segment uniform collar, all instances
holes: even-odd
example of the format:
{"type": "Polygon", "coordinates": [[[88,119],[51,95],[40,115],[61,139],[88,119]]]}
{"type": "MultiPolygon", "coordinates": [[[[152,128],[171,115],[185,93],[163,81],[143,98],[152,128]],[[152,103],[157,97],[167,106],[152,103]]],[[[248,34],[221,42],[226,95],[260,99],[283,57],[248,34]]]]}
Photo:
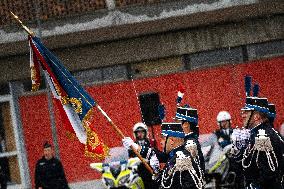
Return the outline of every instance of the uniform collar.
{"type": "Polygon", "coordinates": [[[186,134],[184,138],[184,141],[186,141],[190,139],[197,139],[197,137],[196,133],[192,132],[191,132],[187,134],[186,134]]]}
{"type": "Polygon", "coordinates": [[[180,150],[182,148],[182,144],[181,146],[179,146],[170,151],[169,156],[170,159],[175,156],[176,152],[180,150]]]}
{"type": "Polygon", "coordinates": [[[252,132],[254,132],[260,129],[260,128],[263,123],[264,122],[260,123],[251,129],[252,132]]]}
{"type": "Polygon", "coordinates": [[[262,123],[260,123],[253,128],[251,130],[251,136],[253,136],[257,134],[259,129],[265,129],[266,125],[263,121],[262,123]]]}

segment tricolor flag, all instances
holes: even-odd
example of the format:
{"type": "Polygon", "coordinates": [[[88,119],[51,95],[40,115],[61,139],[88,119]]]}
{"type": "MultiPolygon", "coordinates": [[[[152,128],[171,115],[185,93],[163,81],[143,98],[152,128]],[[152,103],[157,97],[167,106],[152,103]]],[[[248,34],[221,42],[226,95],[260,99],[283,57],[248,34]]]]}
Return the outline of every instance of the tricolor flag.
{"type": "Polygon", "coordinates": [[[94,109],[97,105],[93,98],[90,96],[63,65],[57,57],[44,46],[39,38],[33,36],[29,36],[30,52],[30,61],[32,85],[32,90],[38,90],[40,83],[40,65],[42,68],[45,76],[54,98],[60,105],[61,113],[66,115],[62,116],[69,119],[67,120],[71,126],[69,131],[75,134],[81,143],[85,144],[85,152],[86,156],[102,159],[108,154],[109,148],[106,146],[95,132],[95,128],[93,123],[94,109]]]}

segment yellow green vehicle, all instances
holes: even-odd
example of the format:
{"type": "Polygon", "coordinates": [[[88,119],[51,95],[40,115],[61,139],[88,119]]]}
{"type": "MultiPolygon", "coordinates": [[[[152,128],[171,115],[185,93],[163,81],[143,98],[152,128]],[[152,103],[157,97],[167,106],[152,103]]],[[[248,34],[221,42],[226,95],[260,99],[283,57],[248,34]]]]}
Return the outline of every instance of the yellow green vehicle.
{"type": "Polygon", "coordinates": [[[110,189],[114,188],[125,189],[144,189],[144,185],[142,180],[139,176],[137,172],[137,169],[138,165],[142,162],[137,158],[131,158],[127,160],[114,161],[106,163],[92,163],[91,162],[90,167],[101,173],[102,173],[102,181],[106,187],[106,188],[110,189]]]}

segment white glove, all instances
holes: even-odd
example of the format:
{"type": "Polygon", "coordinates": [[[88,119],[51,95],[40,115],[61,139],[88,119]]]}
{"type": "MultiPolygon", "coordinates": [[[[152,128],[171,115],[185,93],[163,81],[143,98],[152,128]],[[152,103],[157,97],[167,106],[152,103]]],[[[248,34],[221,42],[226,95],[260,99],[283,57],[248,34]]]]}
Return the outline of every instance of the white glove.
{"type": "Polygon", "coordinates": [[[234,130],[231,136],[232,142],[234,146],[238,149],[245,148],[249,142],[250,138],[250,130],[248,129],[241,129],[243,130],[238,129],[234,129],[234,130]]]}
{"type": "Polygon", "coordinates": [[[241,140],[241,130],[239,128],[235,128],[237,129],[234,129],[232,134],[231,137],[232,143],[236,148],[240,149],[241,147],[241,142],[240,144],[241,140]]]}
{"type": "Polygon", "coordinates": [[[233,130],[233,131],[231,135],[231,140],[234,142],[238,140],[239,140],[241,134],[241,130],[238,128],[234,129],[233,130]]]}
{"type": "Polygon", "coordinates": [[[123,146],[127,149],[131,149],[131,146],[133,146],[135,150],[138,150],[139,146],[138,144],[134,143],[134,142],[130,137],[126,137],[122,139],[123,146]]]}
{"type": "Polygon", "coordinates": [[[154,172],[154,173],[158,173],[158,172],[160,168],[160,166],[158,158],[157,157],[155,153],[154,155],[152,155],[149,162],[150,162],[150,166],[151,166],[154,172]]]}
{"type": "Polygon", "coordinates": [[[243,129],[241,133],[242,148],[243,147],[247,147],[248,144],[250,140],[250,130],[248,129],[243,129]]]}

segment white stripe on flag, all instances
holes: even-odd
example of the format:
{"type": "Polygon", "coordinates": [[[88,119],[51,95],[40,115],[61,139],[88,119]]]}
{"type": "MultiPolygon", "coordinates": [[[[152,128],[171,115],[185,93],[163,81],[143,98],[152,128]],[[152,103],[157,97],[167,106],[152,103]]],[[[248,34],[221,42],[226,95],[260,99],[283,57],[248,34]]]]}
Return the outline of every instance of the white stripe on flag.
{"type": "MultiPolygon", "coordinates": [[[[87,138],[86,132],[78,115],[70,104],[69,103],[64,105],[62,104],[61,104],[71,124],[78,139],[81,143],[86,144],[87,138]]],[[[52,79],[47,72],[47,71],[44,70],[44,74],[54,97],[55,98],[59,100],[60,100],[61,97],[58,95],[55,89],[53,80],[52,79]]]]}

